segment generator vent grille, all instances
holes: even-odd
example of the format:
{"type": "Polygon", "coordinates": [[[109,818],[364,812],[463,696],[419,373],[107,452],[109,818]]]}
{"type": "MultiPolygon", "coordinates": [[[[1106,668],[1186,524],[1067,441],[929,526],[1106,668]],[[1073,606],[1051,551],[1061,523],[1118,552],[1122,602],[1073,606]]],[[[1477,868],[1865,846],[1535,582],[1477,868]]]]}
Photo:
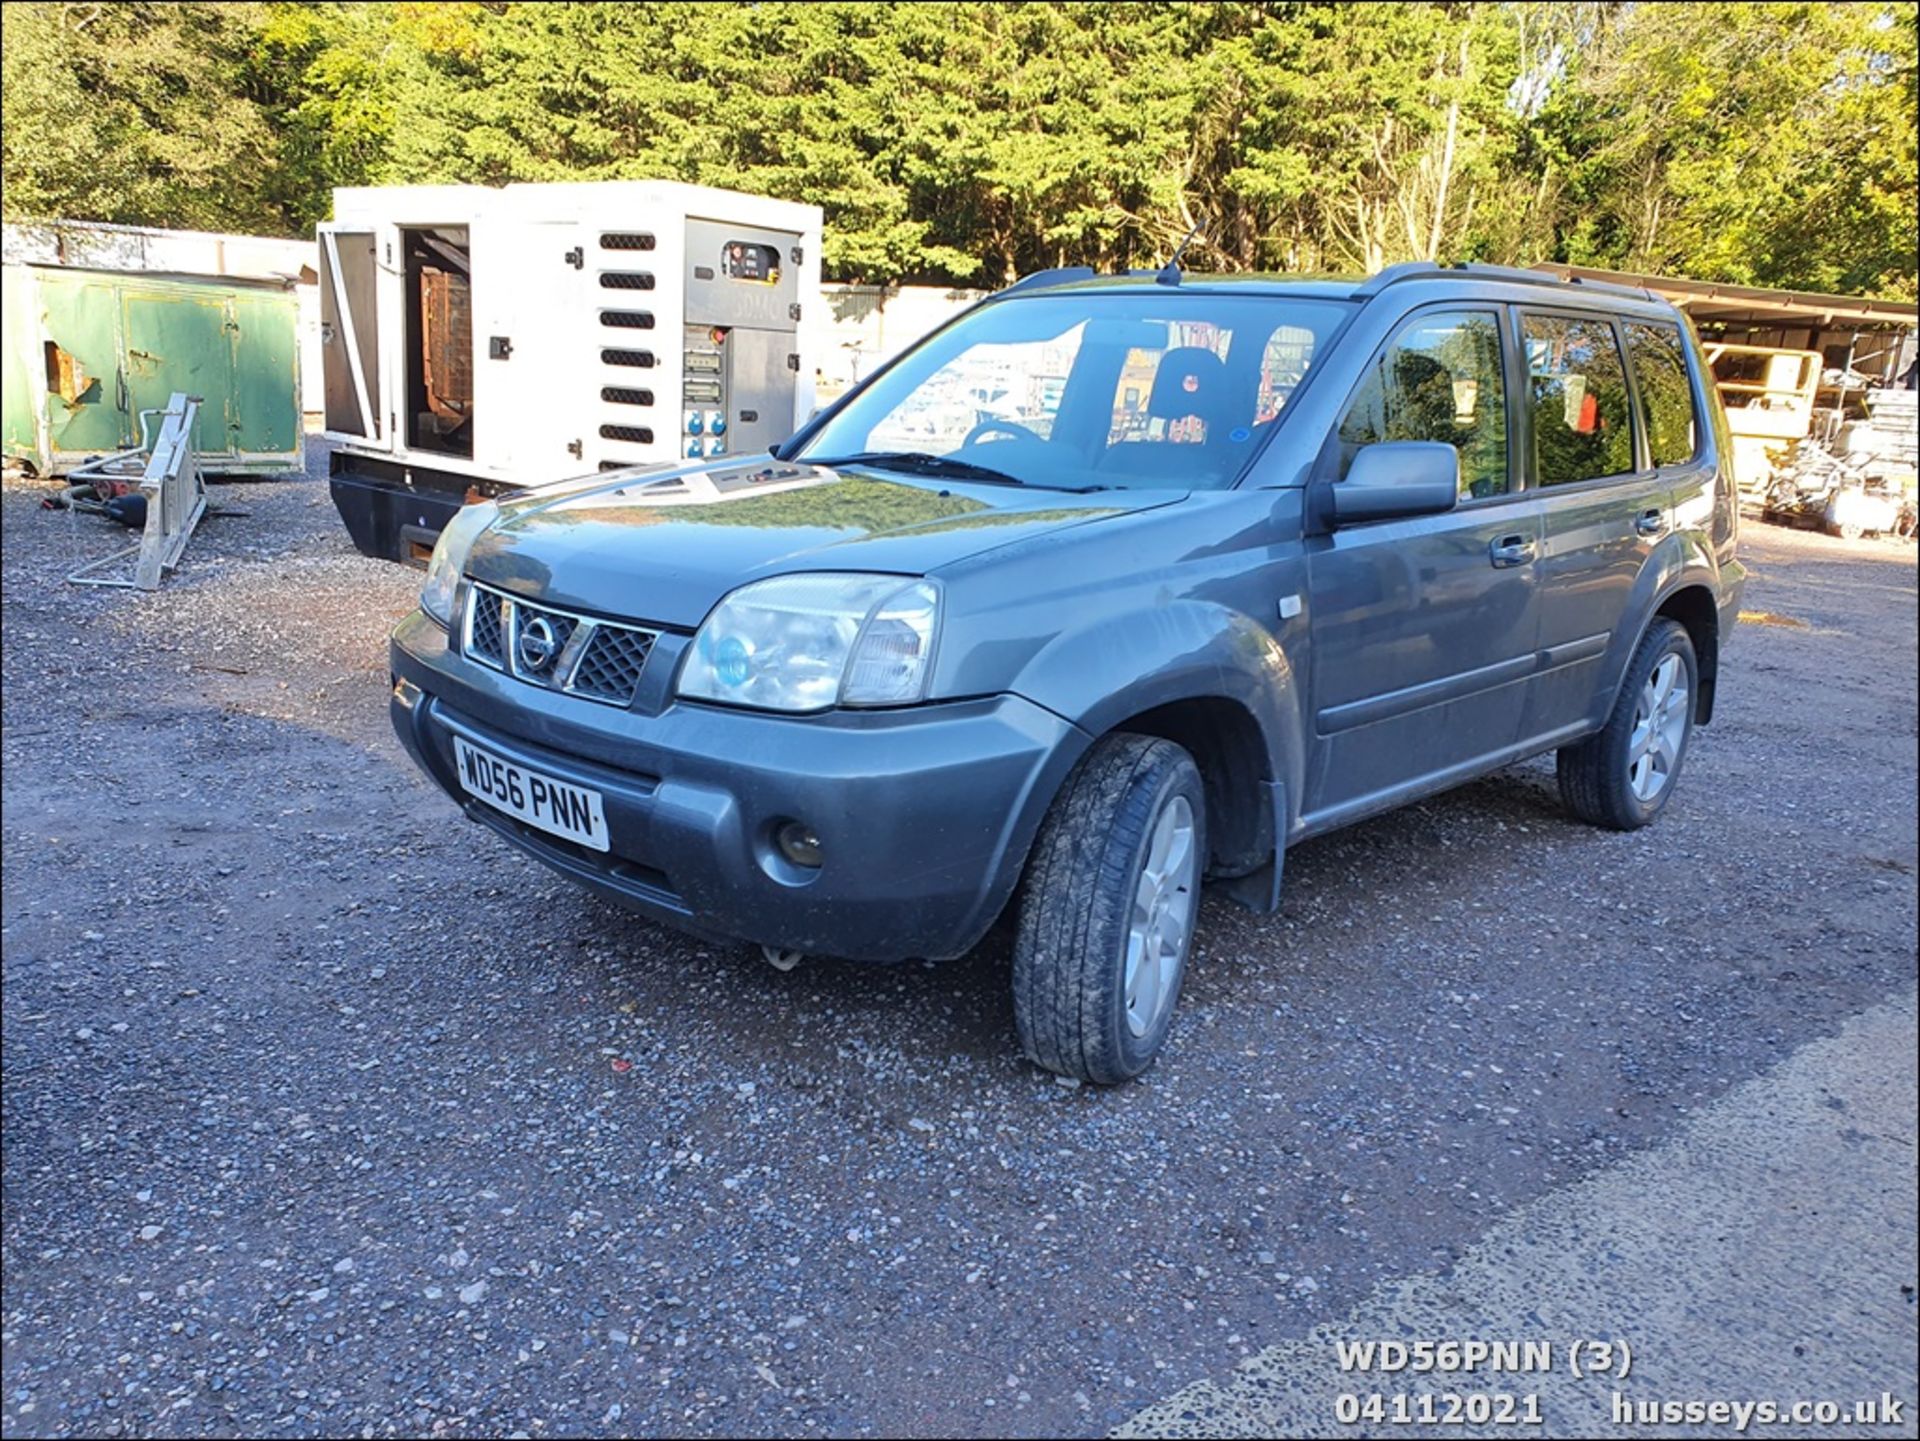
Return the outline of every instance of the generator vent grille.
{"type": "Polygon", "coordinates": [[[638,368],[652,368],[655,364],[655,357],[651,351],[606,348],[601,350],[600,357],[604,365],[638,368]]]}
{"type": "Polygon", "coordinates": [[[602,326],[638,329],[654,329],[654,318],[652,312],[619,310],[603,310],[599,313],[602,326]]]}
{"type": "Polygon", "coordinates": [[[655,280],[652,272],[634,272],[611,271],[601,273],[599,277],[600,288],[650,291],[655,288],[655,280]]]}
{"type": "Polygon", "coordinates": [[[599,244],[603,250],[627,251],[652,251],[655,247],[655,237],[650,233],[628,232],[601,233],[599,244]]]}
{"type": "Polygon", "coordinates": [[[652,390],[623,387],[608,386],[601,389],[600,394],[602,401],[615,404],[638,406],[651,406],[655,402],[652,390]]]}
{"type": "Polygon", "coordinates": [[[639,444],[650,444],[653,439],[653,432],[650,428],[622,425],[604,424],[599,427],[600,438],[639,444]]]}

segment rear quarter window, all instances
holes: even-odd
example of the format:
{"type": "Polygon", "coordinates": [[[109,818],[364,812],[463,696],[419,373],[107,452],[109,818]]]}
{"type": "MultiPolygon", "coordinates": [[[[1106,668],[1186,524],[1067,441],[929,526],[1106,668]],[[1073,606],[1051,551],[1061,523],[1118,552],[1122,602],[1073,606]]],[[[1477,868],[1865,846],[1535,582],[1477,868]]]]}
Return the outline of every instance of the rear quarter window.
{"type": "Polygon", "coordinates": [[[1699,427],[1681,327],[1668,323],[1628,321],[1623,327],[1647,433],[1650,460],[1654,467],[1691,462],[1698,450],[1699,427]]]}

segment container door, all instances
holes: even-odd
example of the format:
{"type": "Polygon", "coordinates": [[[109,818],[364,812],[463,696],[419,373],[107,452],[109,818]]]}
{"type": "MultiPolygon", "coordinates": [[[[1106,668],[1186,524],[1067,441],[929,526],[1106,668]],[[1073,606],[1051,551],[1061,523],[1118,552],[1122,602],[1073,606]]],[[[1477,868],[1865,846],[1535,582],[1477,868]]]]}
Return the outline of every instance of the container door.
{"type": "Polygon", "coordinates": [[[798,383],[796,336],[792,332],[736,327],[729,332],[724,346],[727,383],[727,453],[757,454],[793,434],[794,391],[798,383]]]}
{"type": "MultiPolygon", "coordinates": [[[[122,317],[117,285],[34,271],[37,282],[23,311],[32,315],[31,336],[42,369],[38,401],[48,440],[50,466],[128,447],[134,440],[120,340],[122,317]]],[[[8,324],[20,320],[9,308],[8,324]]]]}
{"type": "Polygon", "coordinates": [[[242,292],[232,296],[234,379],[229,419],[236,450],[247,455],[298,454],[302,448],[299,349],[297,330],[298,303],[292,295],[242,292]]]}
{"type": "Polygon", "coordinates": [[[379,274],[375,235],[371,230],[318,225],[322,356],[326,431],[364,446],[388,450],[392,443],[385,424],[376,297],[379,274]]]}
{"type": "Polygon", "coordinates": [[[522,486],[538,484],[593,470],[587,430],[595,349],[604,343],[652,345],[650,329],[608,330],[613,342],[601,339],[574,221],[479,220],[471,228],[471,297],[474,353],[473,396],[474,460],[522,486]]]}
{"type": "MultiPolygon", "coordinates": [[[[232,456],[236,449],[229,411],[232,398],[233,360],[228,296],[218,291],[148,291],[129,288],[124,292],[126,386],[134,436],[138,437],[140,411],[164,411],[172,394],[178,392],[202,398],[192,443],[203,458],[232,456]]],[[[148,420],[150,437],[157,416],[148,420]]]]}

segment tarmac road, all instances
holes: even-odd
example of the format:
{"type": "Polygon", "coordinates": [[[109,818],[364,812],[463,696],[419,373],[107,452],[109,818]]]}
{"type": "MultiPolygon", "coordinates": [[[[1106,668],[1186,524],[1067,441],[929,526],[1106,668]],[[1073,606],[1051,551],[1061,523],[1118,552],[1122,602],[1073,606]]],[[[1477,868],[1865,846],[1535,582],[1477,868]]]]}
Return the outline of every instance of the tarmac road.
{"type": "MultiPolygon", "coordinates": [[[[1686,1145],[1702,1112],[1838,1034],[1875,1049],[1909,1042],[1883,1020],[1916,976],[1916,586],[1913,548],[1748,527],[1749,607],[1780,618],[1737,634],[1715,724],[1700,734],[1668,816],[1631,837],[1588,830],[1561,814],[1546,763],[1532,763],[1293,852],[1283,915],[1259,919],[1211,898],[1171,1051],[1141,1084],[1113,1091],[1065,1087],[1018,1057],[1000,935],[958,963],[885,969],[813,961],[790,973],[667,933],[586,897],[488,837],[414,774],[386,728],[384,630],[411,605],[418,575],[353,555],[319,480],[228,488],[249,518],[210,521],[157,597],[71,589],[59,577],[122,537],[34,509],[43,490],[10,484],[4,497],[4,1220],[0,1227],[0,1434],[1104,1434],[1164,1398],[1363,1311],[1382,1283],[1472,1266],[1502,1225],[1607,1186],[1621,1216],[1657,1217],[1681,1191],[1608,1182],[1686,1145]]],[[[1819,1227],[1820,1271],[1867,1295],[1888,1269],[1819,1227]]],[[[1860,1184],[1864,1223],[1911,1223],[1913,1199],[1860,1184]]],[[[1794,1278],[1756,1266],[1747,1296],[1788,1303],[1794,1278]]]]}

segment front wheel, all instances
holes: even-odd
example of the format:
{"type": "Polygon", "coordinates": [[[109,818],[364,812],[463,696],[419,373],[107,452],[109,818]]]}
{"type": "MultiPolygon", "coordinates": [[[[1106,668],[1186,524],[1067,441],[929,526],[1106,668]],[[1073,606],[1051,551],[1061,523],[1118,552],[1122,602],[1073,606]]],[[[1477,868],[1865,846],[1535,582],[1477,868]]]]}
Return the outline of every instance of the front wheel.
{"type": "Polygon", "coordinates": [[[1076,766],[1041,826],[1022,885],[1013,966],[1015,1018],[1023,1050],[1036,1063],[1063,1076],[1108,1085],[1131,1079],[1148,1069],[1167,1038],[1196,927],[1206,851],[1204,791],[1199,771],[1188,751],[1164,739],[1121,734],[1102,738],[1076,766]]]}
{"type": "Polygon", "coordinates": [[[1664,807],[1676,783],[1691,736],[1696,705],[1697,660],[1689,634],[1680,623],[1665,617],[1654,620],[1632,657],[1615,708],[1602,731],[1557,753],[1557,777],[1564,802],[1581,819],[1610,829],[1631,830],[1650,823],[1664,807]]]}

